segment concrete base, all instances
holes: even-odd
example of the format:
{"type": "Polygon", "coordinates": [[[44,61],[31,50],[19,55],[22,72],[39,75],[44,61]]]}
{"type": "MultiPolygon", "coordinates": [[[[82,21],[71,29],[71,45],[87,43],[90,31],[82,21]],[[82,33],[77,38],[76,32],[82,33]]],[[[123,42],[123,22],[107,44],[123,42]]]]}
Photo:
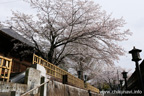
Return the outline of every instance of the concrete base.
{"type": "MultiPolygon", "coordinates": [[[[34,64],[35,68],[28,68],[26,72],[25,82],[26,84],[9,83],[5,82],[0,82],[0,96],[20,96],[21,94],[26,92],[38,86],[42,83],[46,81],[47,81],[46,71],[44,67],[40,65],[36,64],[35,66],[34,64]]],[[[51,81],[47,84],[46,84],[40,88],[37,89],[30,93],[31,94],[25,95],[28,96],[90,96],[88,92],[88,90],[86,90],[78,88],[65,84],[60,83],[60,82],[55,81],[51,81]]],[[[91,96],[101,96],[101,95],[91,92],[91,96]]]]}
{"type": "MultiPolygon", "coordinates": [[[[47,90],[48,88],[47,92],[47,96],[89,96],[89,94],[87,90],[82,89],[74,87],[69,85],[63,84],[59,82],[53,81],[51,81],[48,83],[47,90]]],[[[98,94],[91,92],[91,96],[100,96],[102,95],[98,94]]]]}

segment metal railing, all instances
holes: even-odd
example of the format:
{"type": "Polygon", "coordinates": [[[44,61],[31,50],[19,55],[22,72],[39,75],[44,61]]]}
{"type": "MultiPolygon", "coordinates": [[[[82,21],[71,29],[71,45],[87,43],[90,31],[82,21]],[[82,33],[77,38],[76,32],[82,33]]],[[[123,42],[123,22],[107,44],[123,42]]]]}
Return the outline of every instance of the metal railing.
{"type": "Polygon", "coordinates": [[[2,79],[2,81],[6,81],[9,82],[10,75],[11,71],[12,61],[13,60],[2,56],[0,56],[0,79],[2,79]]]}
{"type": "Polygon", "coordinates": [[[37,86],[30,90],[22,94],[21,96],[26,96],[26,95],[31,93],[31,92],[35,90],[48,83],[49,83],[49,80],[47,80],[47,81],[43,83],[38,86],[37,86]]]}
{"type": "Polygon", "coordinates": [[[86,88],[85,88],[84,83],[84,81],[74,76],[68,72],[64,70],[49,62],[38,56],[34,54],[33,57],[33,64],[39,64],[45,67],[46,70],[48,75],[52,76],[56,78],[58,78],[62,80],[63,79],[63,75],[67,75],[68,77],[68,83],[69,83],[77,87],[85,89],[90,90],[94,92],[99,93],[99,90],[98,89],[94,87],[89,84],[88,83],[86,88]]]}

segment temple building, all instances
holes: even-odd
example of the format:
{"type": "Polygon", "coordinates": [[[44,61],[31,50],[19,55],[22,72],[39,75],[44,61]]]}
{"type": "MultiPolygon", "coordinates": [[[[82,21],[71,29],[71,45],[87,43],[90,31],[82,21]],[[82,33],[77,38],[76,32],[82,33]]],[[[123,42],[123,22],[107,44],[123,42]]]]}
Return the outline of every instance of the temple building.
{"type": "Polygon", "coordinates": [[[30,67],[32,63],[32,59],[34,51],[34,44],[25,38],[21,35],[16,32],[11,28],[1,28],[0,31],[0,56],[9,57],[7,58],[12,58],[12,66],[11,73],[15,74],[25,71],[27,67],[30,67]],[[27,54],[25,53],[26,51],[27,53],[27,54]],[[29,53],[27,52],[30,51],[29,53]]]}

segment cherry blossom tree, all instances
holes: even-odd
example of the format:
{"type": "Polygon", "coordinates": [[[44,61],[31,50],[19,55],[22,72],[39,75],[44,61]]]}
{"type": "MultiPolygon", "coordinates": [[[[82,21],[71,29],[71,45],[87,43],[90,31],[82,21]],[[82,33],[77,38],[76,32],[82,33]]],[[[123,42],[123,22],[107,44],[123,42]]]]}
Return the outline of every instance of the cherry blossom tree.
{"type": "Polygon", "coordinates": [[[67,60],[70,60],[71,58],[77,62],[78,62],[80,58],[85,58],[83,59],[91,58],[90,62],[92,60],[96,61],[95,64],[113,64],[114,60],[118,60],[120,55],[124,55],[124,51],[122,47],[118,45],[118,41],[119,42],[126,40],[126,36],[130,34],[129,30],[122,30],[121,28],[124,26],[125,22],[122,18],[117,19],[113,18],[108,14],[104,11],[102,11],[99,5],[95,3],[91,0],[24,0],[27,2],[31,5],[32,8],[36,10],[36,13],[32,14],[26,14],[21,12],[15,11],[17,12],[13,12],[13,17],[6,23],[13,27],[13,29],[21,34],[29,40],[34,43],[36,50],[40,53],[42,57],[46,59],[50,62],[56,65],[62,64],[66,64],[67,60]]]}
{"type": "Polygon", "coordinates": [[[3,26],[3,25],[0,21],[0,28],[4,27],[3,26]]]}
{"type": "MultiPolygon", "coordinates": [[[[112,65],[114,66],[104,66],[104,67],[100,69],[102,70],[96,73],[98,74],[95,74],[90,83],[98,88],[103,89],[105,85],[107,85],[109,89],[107,90],[116,90],[120,89],[120,81],[118,80],[123,80],[122,73],[124,70],[125,72],[125,69],[119,66],[118,66],[112,65]]],[[[126,71],[129,73],[128,76],[129,78],[131,73],[130,70],[130,69],[126,71]]]]}

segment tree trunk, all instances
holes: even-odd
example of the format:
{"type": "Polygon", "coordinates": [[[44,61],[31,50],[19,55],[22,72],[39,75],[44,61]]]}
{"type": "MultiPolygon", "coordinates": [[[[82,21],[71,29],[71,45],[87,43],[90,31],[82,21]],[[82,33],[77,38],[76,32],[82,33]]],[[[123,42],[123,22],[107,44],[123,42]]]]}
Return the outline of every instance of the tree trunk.
{"type": "Polygon", "coordinates": [[[55,62],[53,60],[54,48],[54,46],[51,46],[50,51],[48,53],[48,58],[47,58],[50,63],[51,63],[55,62]]]}

